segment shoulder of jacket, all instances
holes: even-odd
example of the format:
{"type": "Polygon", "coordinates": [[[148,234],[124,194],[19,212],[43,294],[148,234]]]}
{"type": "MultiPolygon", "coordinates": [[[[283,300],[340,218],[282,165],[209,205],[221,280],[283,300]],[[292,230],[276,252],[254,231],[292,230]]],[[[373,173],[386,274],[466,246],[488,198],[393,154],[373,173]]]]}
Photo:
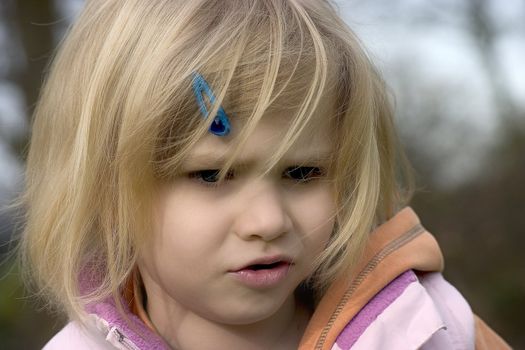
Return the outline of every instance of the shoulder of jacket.
{"type": "Polygon", "coordinates": [[[101,350],[114,350],[115,348],[108,342],[106,340],[102,332],[95,328],[90,326],[84,327],[75,321],[71,321],[66,325],[52,338],[48,342],[43,348],[43,350],[60,350],[67,349],[86,350],[90,349],[101,350]]]}
{"type": "Polygon", "coordinates": [[[409,276],[415,274],[405,273],[387,286],[370,301],[350,323],[346,330],[348,335],[352,336],[352,330],[357,331],[361,322],[356,322],[372,312],[373,306],[384,301],[384,307],[380,308],[363,324],[357,338],[353,344],[347,344],[344,331],[338,338],[336,342],[340,349],[413,349],[436,350],[450,349],[459,350],[474,350],[475,343],[474,318],[469,305],[459,292],[443,278],[439,272],[420,273],[403,288],[395,288],[402,276],[409,276]],[[395,296],[389,298],[389,292],[395,296]]]}
{"type": "Polygon", "coordinates": [[[439,345],[445,344],[445,338],[447,346],[456,349],[475,349],[475,332],[474,317],[471,309],[468,303],[458,290],[448,282],[444,278],[441,273],[425,273],[418,276],[421,283],[432,300],[446,327],[431,337],[425,347],[425,349],[439,349],[444,347],[439,345]]]}

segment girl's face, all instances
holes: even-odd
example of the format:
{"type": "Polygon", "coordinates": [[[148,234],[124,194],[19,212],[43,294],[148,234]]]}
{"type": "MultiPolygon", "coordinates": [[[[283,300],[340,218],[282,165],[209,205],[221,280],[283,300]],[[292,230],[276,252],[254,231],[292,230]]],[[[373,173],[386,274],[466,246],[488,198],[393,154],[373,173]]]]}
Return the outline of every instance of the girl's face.
{"type": "MultiPolygon", "coordinates": [[[[215,184],[217,169],[221,168],[221,158],[226,155],[228,143],[225,139],[211,134],[206,135],[197,145],[184,165],[184,172],[163,188],[155,209],[156,227],[140,256],[139,267],[148,297],[148,311],[154,323],[156,318],[175,320],[182,315],[191,315],[217,323],[233,325],[250,324],[270,318],[292,305],[294,289],[312,272],[311,263],[326,245],[334,226],[335,198],[332,186],[326,179],[327,158],[333,150],[331,142],[331,128],[324,117],[333,108],[330,99],[326,99],[318,107],[316,117],[320,121],[308,129],[287,153],[275,171],[259,178],[266,161],[276,151],[286,132],[288,120],[285,112],[265,116],[247,143],[224,183],[215,184]]],[[[232,132],[241,127],[232,120],[232,132]]]]}

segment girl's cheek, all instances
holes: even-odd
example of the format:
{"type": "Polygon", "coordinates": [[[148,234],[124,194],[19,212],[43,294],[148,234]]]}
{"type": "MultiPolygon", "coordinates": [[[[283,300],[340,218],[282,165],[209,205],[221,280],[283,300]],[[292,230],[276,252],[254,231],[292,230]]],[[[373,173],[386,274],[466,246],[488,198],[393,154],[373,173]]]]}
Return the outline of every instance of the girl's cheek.
{"type": "Polygon", "coordinates": [[[336,208],[335,201],[335,197],[329,184],[319,184],[297,192],[290,195],[291,203],[302,211],[301,216],[306,216],[315,218],[324,217],[328,217],[334,214],[336,208]]]}
{"type": "Polygon", "coordinates": [[[314,239],[319,243],[328,241],[334,225],[336,209],[335,197],[331,187],[326,184],[320,184],[314,188],[309,189],[290,197],[290,201],[296,223],[300,226],[299,230],[314,239]]]}

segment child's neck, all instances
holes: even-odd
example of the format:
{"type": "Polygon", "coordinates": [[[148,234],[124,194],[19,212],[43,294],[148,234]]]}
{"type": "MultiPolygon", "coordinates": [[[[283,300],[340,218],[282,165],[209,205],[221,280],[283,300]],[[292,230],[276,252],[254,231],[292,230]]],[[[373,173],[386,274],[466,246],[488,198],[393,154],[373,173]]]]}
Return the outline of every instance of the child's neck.
{"type": "Polygon", "coordinates": [[[159,311],[148,307],[148,313],[153,323],[162,337],[168,342],[173,349],[182,350],[213,349],[217,350],[230,349],[264,350],[269,349],[281,350],[290,349],[297,349],[299,343],[311,315],[309,310],[303,305],[295,301],[293,294],[285,303],[277,313],[262,321],[247,325],[228,325],[216,323],[191,312],[172,309],[168,312],[164,309],[159,311]]]}

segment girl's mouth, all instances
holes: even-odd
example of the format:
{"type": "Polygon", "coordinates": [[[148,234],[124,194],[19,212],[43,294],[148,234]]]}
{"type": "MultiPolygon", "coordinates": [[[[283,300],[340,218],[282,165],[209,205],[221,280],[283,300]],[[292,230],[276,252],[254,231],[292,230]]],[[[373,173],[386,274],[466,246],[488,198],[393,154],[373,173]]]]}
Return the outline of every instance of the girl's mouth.
{"type": "Polygon", "coordinates": [[[257,271],[259,270],[272,269],[280,265],[285,264],[287,263],[280,261],[278,262],[277,262],[269,264],[254,264],[247,267],[244,269],[257,271]]]}
{"type": "Polygon", "coordinates": [[[248,265],[238,270],[229,272],[239,282],[251,288],[260,289],[272,288],[284,280],[293,264],[285,260],[281,260],[269,263],[257,263],[248,265]]]}

